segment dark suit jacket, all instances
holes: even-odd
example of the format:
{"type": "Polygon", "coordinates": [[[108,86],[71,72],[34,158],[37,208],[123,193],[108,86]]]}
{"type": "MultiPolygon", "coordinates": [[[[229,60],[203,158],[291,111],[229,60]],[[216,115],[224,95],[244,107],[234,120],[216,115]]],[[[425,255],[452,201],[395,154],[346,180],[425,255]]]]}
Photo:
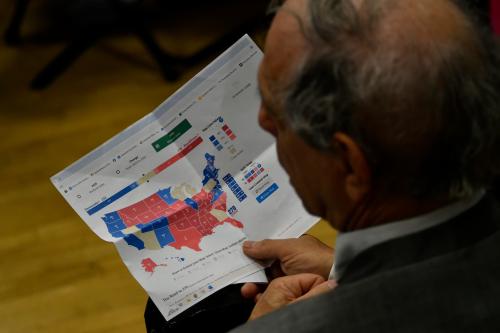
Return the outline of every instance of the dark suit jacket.
{"type": "Polygon", "coordinates": [[[500,205],[492,196],[486,196],[477,205],[454,219],[432,228],[374,246],[359,254],[350,264],[335,290],[312,299],[294,304],[239,327],[233,332],[339,332],[500,332],[500,205]]]}

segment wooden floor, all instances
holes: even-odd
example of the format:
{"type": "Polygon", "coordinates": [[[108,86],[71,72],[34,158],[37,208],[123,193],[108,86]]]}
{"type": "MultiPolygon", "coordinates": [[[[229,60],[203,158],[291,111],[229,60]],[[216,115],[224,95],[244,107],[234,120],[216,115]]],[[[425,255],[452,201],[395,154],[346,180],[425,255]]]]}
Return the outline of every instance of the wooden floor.
{"type": "MultiPolygon", "coordinates": [[[[29,91],[28,86],[34,74],[62,47],[62,43],[37,44],[29,43],[13,48],[0,44],[0,316],[0,332],[144,332],[143,311],[147,295],[127,270],[112,245],[101,240],[94,235],[51,185],[48,178],[153,109],[201,68],[203,64],[192,68],[174,83],[164,83],[147,53],[133,36],[114,36],[103,40],[78,60],[75,65],[49,88],[41,92],[29,91]]],[[[203,30],[203,34],[194,33],[192,28],[183,34],[163,37],[164,42],[179,50],[194,50],[207,43],[213,36],[203,30]]],[[[0,1],[0,31],[4,31],[13,1],[0,1]]],[[[332,231],[323,222],[311,232],[331,244],[334,237],[332,231]]],[[[22,33],[28,34],[37,29],[36,18],[30,13],[22,33]]]]}

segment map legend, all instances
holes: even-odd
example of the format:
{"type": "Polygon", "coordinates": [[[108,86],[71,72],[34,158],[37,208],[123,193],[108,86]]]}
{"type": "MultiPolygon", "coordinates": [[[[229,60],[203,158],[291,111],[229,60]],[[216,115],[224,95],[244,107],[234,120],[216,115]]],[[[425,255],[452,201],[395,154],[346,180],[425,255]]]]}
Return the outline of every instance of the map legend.
{"type": "Polygon", "coordinates": [[[243,172],[243,177],[240,178],[241,180],[246,186],[249,192],[251,192],[255,197],[258,203],[262,203],[270,196],[279,189],[279,187],[269,174],[268,170],[265,169],[261,163],[257,162],[252,162],[243,172]]]}
{"type": "Polygon", "coordinates": [[[228,126],[227,124],[226,124],[222,126],[222,129],[226,135],[230,138],[230,140],[234,141],[236,138],[236,137],[232,131],[228,126]]]}
{"type": "Polygon", "coordinates": [[[236,141],[237,137],[229,126],[222,117],[218,117],[212,121],[210,125],[206,127],[204,131],[209,130],[208,138],[217,151],[226,151],[234,160],[239,154],[243,151],[237,147],[236,141]]]}
{"type": "Polygon", "coordinates": [[[248,184],[255,180],[260,174],[264,172],[264,169],[261,164],[258,164],[255,166],[246,173],[245,174],[243,180],[248,184]]]}
{"type": "Polygon", "coordinates": [[[247,198],[247,196],[241,188],[230,174],[227,174],[227,175],[223,177],[223,180],[227,185],[240,202],[241,202],[247,198]]]}
{"type": "Polygon", "coordinates": [[[224,148],[223,147],[220,143],[213,134],[212,136],[209,137],[209,139],[214,146],[215,146],[218,151],[220,151],[224,148]]]}

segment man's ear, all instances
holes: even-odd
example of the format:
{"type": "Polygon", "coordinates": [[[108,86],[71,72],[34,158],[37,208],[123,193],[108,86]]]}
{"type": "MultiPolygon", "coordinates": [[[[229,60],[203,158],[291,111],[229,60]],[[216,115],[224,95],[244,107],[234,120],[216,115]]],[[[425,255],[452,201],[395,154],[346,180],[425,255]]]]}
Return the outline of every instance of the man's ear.
{"type": "Polygon", "coordinates": [[[359,144],[348,135],[342,132],[338,132],[333,135],[332,141],[336,156],[344,166],[345,174],[345,194],[354,202],[359,202],[371,189],[372,180],[371,170],[365,155],[362,150],[359,144]]]}

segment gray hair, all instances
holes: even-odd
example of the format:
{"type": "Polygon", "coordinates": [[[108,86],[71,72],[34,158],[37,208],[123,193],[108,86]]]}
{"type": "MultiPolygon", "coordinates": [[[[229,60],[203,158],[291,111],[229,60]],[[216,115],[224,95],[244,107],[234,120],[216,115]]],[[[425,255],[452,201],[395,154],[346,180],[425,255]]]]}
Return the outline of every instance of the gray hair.
{"type": "Polygon", "coordinates": [[[302,23],[311,47],[286,94],[284,105],[286,118],[293,129],[311,145],[325,151],[334,152],[331,142],[334,132],[344,132],[353,137],[363,150],[372,168],[377,189],[395,194],[410,194],[417,197],[447,196],[451,198],[465,197],[478,189],[489,185],[499,173],[500,133],[500,65],[498,47],[490,35],[480,31],[461,9],[450,3],[447,8],[454,10],[458,31],[447,32],[444,37],[435,32],[444,30],[422,14],[430,9],[419,1],[413,2],[415,8],[403,22],[396,12],[411,1],[363,1],[361,8],[355,8],[350,0],[310,0],[309,5],[309,18],[302,23]]]}

